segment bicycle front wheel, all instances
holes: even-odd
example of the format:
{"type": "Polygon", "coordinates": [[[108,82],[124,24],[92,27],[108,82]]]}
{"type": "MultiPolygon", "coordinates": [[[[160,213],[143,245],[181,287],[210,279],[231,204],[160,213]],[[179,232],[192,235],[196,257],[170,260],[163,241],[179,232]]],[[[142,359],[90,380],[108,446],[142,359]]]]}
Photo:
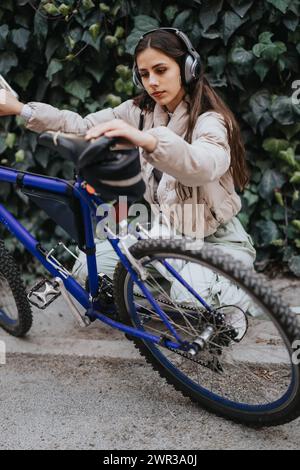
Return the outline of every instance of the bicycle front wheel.
{"type": "Polygon", "coordinates": [[[140,352],[159,374],[183,394],[207,409],[232,420],[254,426],[268,426],[286,423],[300,415],[300,367],[294,347],[300,338],[300,330],[296,317],[278,296],[267,287],[265,277],[247,269],[227,255],[205,247],[199,251],[187,251],[183,242],[159,240],[137,242],[130,250],[133,256],[140,261],[147,273],[147,280],[143,283],[151,293],[181,339],[198,347],[197,353],[167,347],[165,340],[175,341],[174,335],[120,262],[117,266],[114,278],[116,305],[121,321],[149,333],[158,335],[162,340],[159,344],[146,340],[130,337],[140,352]]]}
{"type": "Polygon", "coordinates": [[[18,266],[10,253],[6,249],[3,241],[0,239],[0,326],[9,333],[14,336],[19,337],[25,336],[32,326],[32,314],[30,305],[26,294],[26,290],[22,280],[18,266]]]}

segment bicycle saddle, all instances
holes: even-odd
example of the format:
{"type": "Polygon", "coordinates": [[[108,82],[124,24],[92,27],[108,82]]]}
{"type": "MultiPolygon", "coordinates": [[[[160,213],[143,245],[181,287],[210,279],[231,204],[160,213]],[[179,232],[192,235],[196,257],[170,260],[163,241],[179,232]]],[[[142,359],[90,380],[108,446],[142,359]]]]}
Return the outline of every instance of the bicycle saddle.
{"type": "Polygon", "coordinates": [[[42,145],[54,151],[56,151],[65,158],[71,161],[76,164],[81,153],[90,146],[90,142],[85,140],[83,135],[67,133],[48,131],[41,134],[38,138],[38,142],[42,145]]]}
{"type": "Polygon", "coordinates": [[[84,140],[84,134],[77,134],[48,131],[41,134],[38,138],[38,142],[42,145],[54,151],[56,151],[65,158],[72,161],[81,168],[88,166],[94,163],[99,163],[114,159],[114,155],[104,151],[116,144],[119,144],[109,150],[132,149],[135,147],[124,139],[118,138],[112,138],[102,137],[97,139],[93,142],[84,140]]]}

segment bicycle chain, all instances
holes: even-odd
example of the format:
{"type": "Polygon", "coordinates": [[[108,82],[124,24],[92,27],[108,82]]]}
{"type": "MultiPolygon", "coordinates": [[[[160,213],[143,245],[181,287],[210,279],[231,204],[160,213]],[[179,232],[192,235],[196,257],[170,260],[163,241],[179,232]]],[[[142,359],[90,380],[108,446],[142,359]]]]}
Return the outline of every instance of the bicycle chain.
{"type": "Polygon", "coordinates": [[[186,353],[170,347],[166,346],[165,346],[167,349],[182,357],[198,364],[215,372],[220,372],[222,371],[222,367],[219,362],[217,366],[211,362],[213,362],[214,361],[209,362],[205,362],[200,360],[197,360],[191,356],[186,353]]]}
{"type": "MultiPolygon", "coordinates": [[[[191,307],[183,304],[179,304],[175,306],[177,307],[175,308],[179,308],[183,309],[188,310],[202,314],[203,313],[207,313],[207,310],[205,309],[200,309],[195,307],[191,307]]],[[[158,302],[163,303],[164,305],[173,306],[174,308],[174,303],[164,300],[158,298],[154,298],[155,301],[158,302]]],[[[133,295],[144,299],[147,300],[147,298],[141,294],[135,293],[133,295]]]]}

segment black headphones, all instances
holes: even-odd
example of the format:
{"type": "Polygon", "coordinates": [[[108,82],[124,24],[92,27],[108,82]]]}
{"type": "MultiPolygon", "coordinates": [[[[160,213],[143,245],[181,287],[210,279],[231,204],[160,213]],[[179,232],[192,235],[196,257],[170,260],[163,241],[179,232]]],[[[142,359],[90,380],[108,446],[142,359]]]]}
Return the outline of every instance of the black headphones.
{"type": "MultiPolygon", "coordinates": [[[[201,59],[199,54],[193,47],[189,39],[186,34],[176,28],[164,27],[153,29],[143,34],[140,38],[136,47],[136,48],[141,40],[147,35],[155,31],[161,30],[165,30],[177,35],[185,44],[188,52],[186,54],[181,71],[181,75],[184,85],[189,85],[193,81],[199,78],[201,71],[201,59]]],[[[144,89],[140,75],[135,61],[132,69],[133,77],[133,81],[134,85],[140,88],[144,89]]]]}

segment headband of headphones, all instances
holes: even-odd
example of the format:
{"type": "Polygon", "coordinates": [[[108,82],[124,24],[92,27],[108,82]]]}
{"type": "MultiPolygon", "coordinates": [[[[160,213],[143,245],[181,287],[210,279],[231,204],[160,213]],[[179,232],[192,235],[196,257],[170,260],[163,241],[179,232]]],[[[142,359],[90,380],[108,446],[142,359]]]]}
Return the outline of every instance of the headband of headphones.
{"type": "MultiPolygon", "coordinates": [[[[200,56],[193,46],[186,34],[176,28],[166,27],[159,28],[153,29],[145,33],[141,36],[135,49],[137,48],[140,41],[147,35],[155,31],[161,30],[165,30],[177,35],[184,43],[187,49],[186,57],[183,65],[182,76],[184,84],[188,84],[195,80],[199,78],[201,70],[201,60],[200,56]]],[[[135,85],[139,88],[144,88],[142,81],[139,74],[136,62],[134,60],[133,70],[132,68],[133,76],[133,81],[135,85]]]]}

